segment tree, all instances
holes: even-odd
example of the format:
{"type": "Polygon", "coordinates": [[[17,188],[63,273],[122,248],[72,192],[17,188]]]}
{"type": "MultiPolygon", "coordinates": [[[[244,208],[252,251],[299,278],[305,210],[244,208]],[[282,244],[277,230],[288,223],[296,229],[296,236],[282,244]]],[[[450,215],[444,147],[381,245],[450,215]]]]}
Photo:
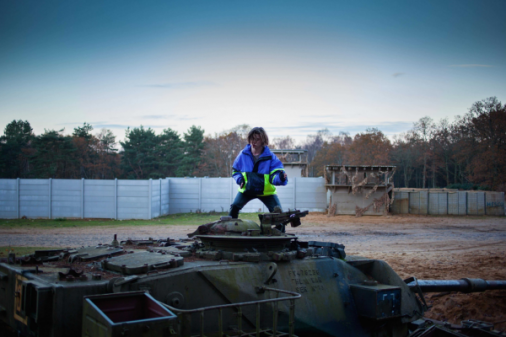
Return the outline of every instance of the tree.
{"type": "Polygon", "coordinates": [[[100,179],[112,179],[121,175],[120,162],[120,157],[117,152],[118,151],[115,147],[116,143],[116,138],[111,130],[105,128],[95,135],[96,140],[95,149],[98,155],[94,177],[100,179]]]}
{"type": "Polygon", "coordinates": [[[156,150],[158,143],[157,137],[151,128],[146,129],[142,126],[139,128],[127,128],[125,136],[125,141],[120,143],[123,148],[121,163],[121,167],[124,171],[124,175],[129,179],[138,179],[157,178],[161,177],[159,172],[156,173],[157,158],[156,157],[156,150]]]}
{"type": "Polygon", "coordinates": [[[349,164],[354,165],[390,165],[390,151],[393,149],[390,141],[381,131],[376,128],[366,129],[366,132],[355,135],[353,142],[349,147],[349,164]]]}
{"type": "Polygon", "coordinates": [[[87,140],[91,140],[93,137],[91,133],[91,132],[93,129],[93,127],[89,124],[85,122],[84,122],[82,127],[78,127],[74,128],[73,137],[78,137],[83,138],[87,140]]]}
{"type": "Polygon", "coordinates": [[[191,126],[187,133],[184,134],[184,141],[183,150],[184,156],[181,161],[180,167],[178,169],[178,174],[182,176],[193,176],[201,160],[201,156],[204,148],[204,130],[199,127],[191,126]]]}
{"type": "MultiPolygon", "coordinates": [[[[325,128],[325,129],[320,130],[314,135],[309,135],[306,140],[302,145],[302,149],[308,150],[308,163],[310,164],[313,160],[317,153],[322,147],[325,141],[331,142],[332,135],[329,130],[325,128]]],[[[308,175],[314,178],[315,174],[314,169],[311,168],[308,175]]]]}
{"type": "Polygon", "coordinates": [[[96,138],[98,139],[99,143],[100,150],[105,152],[108,153],[113,153],[119,151],[114,147],[116,144],[116,138],[114,134],[113,134],[111,130],[103,128],[100,132],[96,134],[96,138]]]}
{"type": "Polygon", "coordinates": [[[428,116],[421,118],[418,122],[414,123],[414,129],[420,136],[421,141],[423,145],[423,169],[422,188],[425,188],[426,177],[427,167],[427,160],[429,148],[429,143],[432,138],[435,127],[433,120],[428,116]]]}
{"type": "Polygon", "coordinates": [[[396,184],[396,186],[402,187],[410,187],[410,183],[417,167],[418,158],[420,157],[421,150],[417,133],[409,132],[396,138],[395,139],[392,150],[390,154],[392,159],[392,164],[396,165],[398,174],[402,176],[402,184],[396,184]]]}
{"type": "Polygon", "coordinates": [[[77,169],[78,162],[75,156],[76,150],[72,137],[63,135],[64,128],[58,131],[52,130],[47,130],[41,135],[34,138],[33,144],[35,151],[31,158],[33,176],[37,178],[78,178],[77,169]]]}
{"type": "Polygon", "coordinates": [[[200,164],[198,168],[198,173],[200,176],[221,177],[228,177],[231,175],[233,162],[239,153],[244,148],[247,143],[246,136],[242,136],[235,132],[227,132],[229,133],[215,134],[214,137],[209,135],[204,138],[204,147],[200,164]]]}
{"type": "Polygon", "coordinates": [[[155,149],[156,155],[158,159],[158,173],[159,177],[172,177],[176,176],[178,168],[183,158],[183,144],[178,133],[169,128],[163,130],[162,134],[158,136],[158,143],[155,149]]]}
{"type": "Polygon", "coordinates": [[[470,178],[471,182],[487,185],[494,189],[501,190],[506,190],[506,105],[502,105],[495,97],[491,97],[474,103],[467,114],[464,118],[465,125],[476,146],[476,152],[470,163],[470,168],[473,174],[470,178]]]}
{"type": "Polygon", "coordinates": [[[269,146],[272,149],[295,149],[295,140],[289,136],[285,136],[287,137],[276,138],[275,137],[269,146]]]}
{"type": "Polygon", "coordinates": [[[27,177],[29,170],[29,158],[32,151],[30,144],[33,139],[32,129],[29,122],[20,120],[14,120],[5,127],[4,134],[0,139],[0,176],[7,178],[16,178],[27,177]]]}
{"type": "Polygon", "coordinates": [[[76,148],[76,156],[79,163],[79,171],[78,176],[82,178],[86,178],[88,179],[92,178],[98,161],[98,154],[96,150],[98,143],[98,139],[91,134],[93,127],[89,124],[85,122],[82,127],[76,127],[72,135],[73,141],[76,148]]]}
{"type": "Polygon", "coordinates": [[[324,142],[322,146],[315,156],[313,160],[310,165],[310,171],[312,171],[314,176],[324,176],[324,167],[327,165],[337,165],[341,166],[346,164],[348,160],[348,145],[344,144],[340,142],[331,142],[333,143],[324,142]]]}

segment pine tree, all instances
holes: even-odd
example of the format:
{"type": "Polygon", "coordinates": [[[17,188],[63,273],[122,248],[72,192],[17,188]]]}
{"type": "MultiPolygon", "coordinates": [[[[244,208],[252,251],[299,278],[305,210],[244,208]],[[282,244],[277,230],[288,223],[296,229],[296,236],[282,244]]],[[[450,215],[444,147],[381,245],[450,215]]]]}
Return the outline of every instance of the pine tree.
{"type": "Polygon", "coordinates": [[[192,176],[196,170],[201,160],[201,155],[204,148],[204,130],[199,127],[191,126],[187,133],[184,134],[184,143],[183,147],[184,151],[184,157],[182,158],[180,167],[178,169],[178,176],[192,176]]]}
{"type": "Polygon", "coordinates": [[[31,152],[30,145],[33,138],[32,129],[29,122],[20,120],[14,120],[5,127],[4,134],[0,139],[0,177],[7,178],[19,178],[28,176],[29,166],[29,156],[31,152]]]}

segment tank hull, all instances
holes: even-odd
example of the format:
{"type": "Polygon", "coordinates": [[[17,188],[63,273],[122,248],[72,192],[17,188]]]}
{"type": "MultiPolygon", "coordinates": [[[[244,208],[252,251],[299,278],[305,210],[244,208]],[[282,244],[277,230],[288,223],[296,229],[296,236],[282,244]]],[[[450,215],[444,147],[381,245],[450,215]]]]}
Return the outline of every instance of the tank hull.
{"type": "MultiPolygon", "coordinates": [[[[158,301],[176,310],[187,310],[238,303],[261,301],[276,296],[271,293],[258,291],[265,286],[301,294],[301,298],[295,301],[294,318],[294,330],[296,335],[345,336],[407,336],[409,322],[422,317],[423,310],[408,287],[384,261],[348,257],[348,261],[331,257],[306,257],[292,261],[280,262],[242,262],[202,261],[188,262],[179,267],[153,273],[128,276],[117,275],[109,280],[92,280],[67,282],[58,280],[55,273],[40,267],[38,274],[33,268],[0,264],[0,272],[4,275],[0,297],[0,306],[5,309],[1,319],[23,335],[50,336],[54,337],[67,336],[70,331],[81,331],[84,317],[82,308],[83,298],[90,295],[146,291],[158,301]],[[371,301],[371,305],[384,308],[373,314],[364,314],[361,303],[371,301]],[[352,287],[362,285],[365,280],[375,281],[357,293],[352,291],[352,287]],[[383,301],[377,298],[377,291],[388,291],[383,301]]],[[[207,312],[204,320],[196,313],[188,315],[172,328],[180,335],[199,334],[203,328],[207,336],[219,330],[218,321],[218,311],[207,312]]],[[[271,303],[259,305],[259,320],[261,327],[274,327],[282,331],[288,331],[290,326],[289,317],[290,307],[288,301],[279,302],[277,316],[271,303]]],[[[257,310],[255,305],[242,309],[241,323],[237,318],[237,309],[224,309],[222,323],[225,329],[242,324],[244,330],[254,330],[257,322],[257,310]]]]}

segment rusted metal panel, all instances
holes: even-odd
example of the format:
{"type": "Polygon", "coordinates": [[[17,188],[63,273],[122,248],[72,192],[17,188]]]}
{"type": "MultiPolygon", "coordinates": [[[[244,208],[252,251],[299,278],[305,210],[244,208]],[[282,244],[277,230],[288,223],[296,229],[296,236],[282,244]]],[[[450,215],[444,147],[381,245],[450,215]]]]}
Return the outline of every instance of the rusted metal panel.
{"type": "Polygon", "coordinates": [[[395,196],[393,205],[392,206],[392,212],[395,214],[408,214],[409,212],[409,193],[407,192],[395,192],[394,196],[395,196]]]}
{"type": "Polygon", "coordinates": [[[487,215],[505,215],[505,211],[504,192],[486,192],[485,194],[486,210],[485,210],[487,215]]]}

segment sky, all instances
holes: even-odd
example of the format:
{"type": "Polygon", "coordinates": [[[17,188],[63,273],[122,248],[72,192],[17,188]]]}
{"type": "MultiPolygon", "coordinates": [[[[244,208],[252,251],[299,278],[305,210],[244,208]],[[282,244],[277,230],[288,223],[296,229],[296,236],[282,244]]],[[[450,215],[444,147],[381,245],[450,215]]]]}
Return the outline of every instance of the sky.
{"type": "Polygon", "coordinates": [[[465,114],[474,102],[493,96],[506,104],[506,0],[424,0],[412,1],[342,0],[322,1],[274,0],[206,1],[188,0],[72,0],[0,0],[0,129],[13,120],[28,120],[36,134],[65,128],[67,135],[85,122],[91,124],[97,133],[103,128],[111,129],[119,140],[124,140],[126,127],[150,127],[158,133],[169,127],[183,135],[193,124],[202,127],[206,134],[214,135],[242,124],[264,127],[271,138],[290,136],[298,142],[326,127],[332,134],[346,132],[353,135],[375,126],[389,136],[407,131],[424,115],[439,120],[465,114]]]}

